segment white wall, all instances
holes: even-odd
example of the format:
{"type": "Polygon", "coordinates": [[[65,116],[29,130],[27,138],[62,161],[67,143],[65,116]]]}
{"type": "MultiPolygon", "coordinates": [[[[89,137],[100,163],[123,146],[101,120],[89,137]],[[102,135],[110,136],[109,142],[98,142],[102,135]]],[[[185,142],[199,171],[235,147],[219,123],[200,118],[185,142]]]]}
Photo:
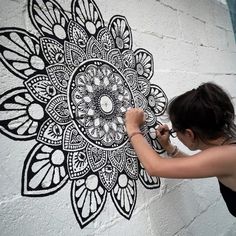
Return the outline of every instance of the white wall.
{"type": "MultiPolygon", "coordinates": [[[[236,235],[236,227],[235,218],[230,216],[219,192],[217,180],[213,178],[202,180],[172,180],[162,179],[162,185],[160,190],[147,190],[138,181],[138,199],[132,216],[129,221],[120,216],[109,198],[102,212],[96,220],[81,230],[74,216],[70,203],[70,186],[68,185],[53,195],[39,198],[21,197],[21,177],[23,162],[28,152],[34,144],[34,141],[18,142],[0,134],[0,161],[0,235],[4,236],[29,235],[88,235],[92,236],[139,235],[155,236],[182,235],[236,235]]],[[[155,70],[152,82],[160,86],[170,98],[207,81],[213,81],[224,87],[231,95],[236,103],[236,48],[229,13],[226,6],[214,0],[120,0],[97,0],[96,2],[107,25],[112,16],[118,14],[126,17],[132,29],[134,45],[133,49],[142,47],[153,53],[155,70]]],[[[28,18],[26,1],[0,0],[0,27],[19,27],[29,30],[33,29],[28,18]]],[[[1,77],[0,82],[0,95],[11,88],[22,85],[22,81],[10,73],[4,66],[0,64],[1,77]]],[[[57,0],[65,9],[70,10],[70,0],[57,0]]]]}

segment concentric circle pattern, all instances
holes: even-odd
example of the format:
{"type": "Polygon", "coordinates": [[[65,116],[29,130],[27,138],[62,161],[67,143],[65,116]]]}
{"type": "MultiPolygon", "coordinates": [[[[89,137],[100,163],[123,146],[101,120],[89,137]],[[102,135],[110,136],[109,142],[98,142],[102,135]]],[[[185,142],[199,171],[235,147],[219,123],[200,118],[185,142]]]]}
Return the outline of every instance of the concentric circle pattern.
{"type": "Polygon", "coordinates": [[[134,99],[132,93],[126,80],[116,67],[105,61],[98,59],[86,61],[73,72],[68,90],[69,104],[73,119],[74,119],[80,133],[85,139],[91,143],[110,150],[114,148],[120,147],[127,142],[127,136],[125,131],[124,120],[125,112],[130,108],[134,107],[135,105],[134,99]]]}

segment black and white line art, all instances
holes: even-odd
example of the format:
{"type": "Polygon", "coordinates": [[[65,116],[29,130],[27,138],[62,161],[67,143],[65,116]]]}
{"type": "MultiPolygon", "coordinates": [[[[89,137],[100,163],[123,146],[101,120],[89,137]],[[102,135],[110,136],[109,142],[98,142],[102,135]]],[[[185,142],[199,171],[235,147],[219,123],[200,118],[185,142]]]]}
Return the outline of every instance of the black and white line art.
{"type": "Polygon", "coordinates": [[[0,96],[0,132],[4,135],[15,140],[35,140],[35,144],[26,157],[22,173],[22,196],[38,197],[52,194],[60,190],[66,184],[71,184],[71,197],[72,207],[76,218],[81,228],[87,225],[99,215],[103,208],[109,194],[119,214],[130,220],[136,203],[137,195],[137,183],[138,179],[147,189],[160,188],[160,178],[149,176],[139,161],[128,139],[125,128],[124,121],[125,112],[130,108],[137,107],[143,108],[147,117],[143,132],[148,141],[158,153],[164,153],[163,149],[155,138],[150,133],[159,122],[158,118],[165,112],[167,105],[167,98],[163,90],[157,85],[150,83],[153,73],[153,55],[143,48],[133,49],[133,41],[131,28],[124,16],[114,15],[106,27],[98,6],[93,0],[72,0],[71,7],[71,15],[65,13],[62,7],[54,0],[28,0],[28,6],[29,18],[38,32],[37,37],[23,29],[10,27],[0,29],[0,58],[5,67],[17,77],[23,79],[22,87],[13,88],[0,96]]]}

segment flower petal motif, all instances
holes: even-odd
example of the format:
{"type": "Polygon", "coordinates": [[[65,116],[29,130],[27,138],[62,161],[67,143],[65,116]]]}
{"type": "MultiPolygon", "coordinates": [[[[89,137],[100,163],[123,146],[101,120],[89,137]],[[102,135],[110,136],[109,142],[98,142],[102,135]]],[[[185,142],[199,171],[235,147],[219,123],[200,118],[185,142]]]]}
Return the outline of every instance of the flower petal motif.
{"type": "Polygon", "coordinates": [[[86,54],[88,59],[98,58],[100,59],[104,59],[105,57],[105,51],[100,43],[92,36],[89,40],[86,48],[86,54]]]}
{"type": "Polygon", "coordinates": [[[138,77],[138,79],[137,83],[138,89],[145,97],[149,94],[150,90],[150,84],[148,80],[147,82],[147,79],[143,77],[138,77]]]}
{"type": "Polygon", "coordinates": [[[118,179],[118,181],[114,188],[112,189],[111,194],[112,199],[117,209],[120,213],[123,216],[128,219],[131,217],[134,207],[136,203],[137,195],[137,189],[135,180],[132,180],[128,178],[125,174],[121,174],[118,179]]]}
{"type": "Polygon", "coordinates": [[[0,59],[8,69],[10,71],[17,76],[23,79],[27,79],[28,77],[34,75],[37,71],[37,73],[41,71],[45,68],[45,63],[40,57],[40,51],[39,42],[37,38],[24,30],[15,28],[0,28],[0,59]]]}
{"type": "Polygon", "coordinates": [[[68,165],[68,170],[70,178],[71,179],[79,179],[83,177],[90,171],[90,167],[88,163],[88,160],[86,156],[85,150],[82,151],[70,152],[69,151],[67,159],[68,165]]]}
{"type": "MultiPolygon", "coordinates": [[[[143,134],[143,135],[147,141],[152,147],[154,150],[160,154],[164,153],[165,151],[160,144],[157,138],[156,137],[156,131],[155,127],[161,124],[157,119],[156,122],[156,123],[152,125],[146,124],[141,127],[141,131],[143,134]]],[[[132,148],[129,147],[129,152],[132,152],[132,148]]],[[[128,154],[131,156],[136,156],[132,154],[128,154]]]]}
{"type": "Polygon", "coordinates": [[[69,79],[72,73],[64,64],[55,64],[57,65],[52,65],[47,67],[46,69],[49,77],[56,89],[62,93],[65,93],[66,95],[68,84],[69,79]]]}
{"type": "Polygon", "coordinates": [[[147,96],[148,102],[149,107],[153,110],[156,116],[158,116],[162,115],[165,111],[167,107],[168,100],[166,95],[162,89],[158,86],[153,84],[151,84],[150,91],[149,95],[147,96]]]}
{"type": "Polygon", "coordinates": [[[159,177],[151,176],[147,173],[142,164],[140,162],[141,167],[140,168],[139,179],[146,188],[150,189],[159,188],[160,186],[160,179],[159,177]]]}
{"type": "Polygon", "coordinates": [[[145,111],[146,122],[148,126],[151,126],[156,125],[156,117],[153,111],[148,107],[147,108],[145,111]]]}
{"type": "Polygon", "coordinates": [[[135,103],[136,107],[143,109],[145,111],[147,109],[148,103],[145,97],[142,93],[135,91],[134,94],[135,103]]]}
{"type": "Polygon", "coordinates": [[[107,164],[98,172],[99,174],[99,178],[101,182],[105,188],[108,192],[112,190],[117,181],[118,175],[118,170],[114,167],[110,164],[112,163],[107,162],[107,164]]]}
{"type": "Polygon", "coordinates": [[[136,157],[134,157],[127,155],[126,158],[126,160],[124,168],[126,174],[132,179],[136,180],[138,179],[138,175],[139,171],[138,161],[136,157]]]}
{"type": "Polygon", "coordinates": [[[87,33],[81,25],[80,25],[76,22],[71,20],[69,23],[68,27],[68,31],[69,41],[73,44],[74,44],[84,50],[85,50],[86,44],[87,46],[88,38],[89,38],[87,33]]]}
{"type": "Polygon", "coordinates": [[[128,83],[132,91],[135,92],[137,90],[138,82],[138,77],[137,72],[133,69],[128,68],[124,70],[123,74],[126,79],[126,80],[128,83]]]}
{"type": "Polygon", "coordinates": [[[46,107],[46,111],[53,120],[59,124],[63,125],[64,124],[68,124],[71,120],[70,113],[69,115],[69,110],[68,106],[67,99],[66,95],[59,94],[51,99],[47,105],[46,107]]]}
{"type": "Polygon", "coordinates": [[[108,156],[110,161],[112,165],[113,166],[119,170],[119,172],[122,172],[124,168],[126,160],[126,157],[124,148],[119,148],[119,149],[111,151],[108,156]]]}
{"type": "Polygon", "coordinates": [[[165,151],[162,147],[160,143],[158,141],[156,137],[155,127],[156,125],[160,125],[161,124],[158,120],[155,125],[151,127],[148,127],[148,131],[145,131],[146,137],[148,141],[152,146],[154,150],[160,154],[165,152],[165,151]]]}
{"type": "Polygon", "coordinates": [[[120,51],[120,50],[115,48],[115,49],[110,50],[107,55],[107,61],[109,62],[116,67],[119,71],[123,71],[123,66],[122,55],[120,51]]]}
{"type": "Polygon", "coordinates": [[[100,183],[99,180],[98,176],[94,174],[92,174],[83,179],[79,179],[74,181],[73,180],[71,193],[72,195],[72,204],[74,212],[79,223],[81,228],[85,227],[88,224],[99,215],[103,208],[105,204],[107,196],[107,192],[100,183]]]}
{"type": "Polygon", "coordinates": [[[85,148],[87,143],[82,136],[81,136],[77,127],[74,123],[73,120],[71,123],[66,126],[63,136],[63,150],[70,151],[77,151],[81,150],[85,148]]]}
{"type": "Polygon", "coordinates": [[[133,51],[131,50],[126,50],[124,51],[123,51],[122,55],[122,59],[124,68],[131,68],[131,69],[135,68],[135,56],[133,51]]]}
{"type": "Polygon", "coordinates": [[[63,63],[65,60],[64,56],[64,52],[63,45],[61,44],[57,41],[53,39],[46,37],[42,37],[41,39],[40,37],[40,42],[43,53],[43,54],[45,58],[48,62],[50,64],[63,63]]]}
{"type": "Polygon", "coordinates": [[[139,49],[137,50],[136,50],[134,54],[135,54],[136,65],[135,69],[136,68],[138,75],[143,77],[147,79],[148,80],[150,80],[153,74],[154,67],[153,62],[153,58],[151,54],[151,53],[144,49],[139,49]]]}
{"type": "Polygon", "coordinates": [[[58,146],[62,144],[63,129],[62,126],[57,123],[50,118],[49,118],[41,125],[37,138],[38,141],[48,145],[51,146],[58,146]]]}
{"type": "Polygon", "coordinates": [[[4,94],[0,98],[0,131],[6,135],[13,139],[17,139],[22,140],[32,139],[37,133],[39,121],[43,119],[44,115],[44,111],[42,106],[38,103],[34,102],[33,98],[31,96],[25,88],[19,88],[10,90],[4,94]]]}
{"type": "Polygon", "coordinates": [[[110,20],[109,25],[109,29],[113,37],[117,48],[120,49],[121,52],[125,50],[133,48],[132,47],[132,34],[131,29],[125,17],[123,16],[115,16],[110,20]]]}
{"type": "Polygon", "coordinates": [[[114,48],[115,48],[115,44],[111,34],[108,29],[108,28],[105,27],[103,28],[98,32],[97,39],[100,44],[101,44],[102,48],[105,52],[106,54],[111,50],[114,48]]]}
{"type": "Polygon", "coordinates": [[[55,96],[58,92],[47,75],[37,75],[30,78],[26,81],[24,83],[26,87],[33,97],[40,102],[45,103],[49,102],[50,99],[55,96]]]}
{"type": "Polygon", "coordinates": [[[67,42],[66,41],[64,45],[65,49],[65,58],[66,62],[71,70],[73,70],[78,66],[84,61],[86,60],[86,55],[84,51],[78,46],[75,44],[67,42]]]}
{"type": "Polygon", "coordinates": [[[93,0],[73,0],[72,5],[72,14],[74,21],[78,22],[83,28],[85,28],[89,35],[95,35],[98,30],[102,27],[104,26],[104,22],[102,18],[102,16],[97,6],[93,0]]]}
{"type": "Polygon", "coordinates": [[[29,5],[29,15],[31,20],[33,24],[41,34],[42,35],[44,35],[48,37],[55,37],[59,39],[57,40],[63,40],[67,37],[65,29],[68,22],[68,18],[64,11],[61,7],[56,1],[52,0],[29,0],[28,7],[29,5]]]}
{"type": "Polygon", "coordinates": [[[86,149],[87,156],[89,164],[93,172],[96,172],[106,165],[108,157],[107,156],[107,152],[104,150],[98,148],[91,145],[88,145],[86,149]]]}
{"type": "Polygon", "coordinates": [[[53,193],[57,191],[65,185],[68,179],[68,176],[66,172],[65,163],[65,154],[59,149],[53,149],[46,145],[40,144],[36,144],[28,155],[25,161],[24,166],[22,178],[23,182],[22,189],[22,195],[31,196],[39,196],[48,195],[53,193]]]}

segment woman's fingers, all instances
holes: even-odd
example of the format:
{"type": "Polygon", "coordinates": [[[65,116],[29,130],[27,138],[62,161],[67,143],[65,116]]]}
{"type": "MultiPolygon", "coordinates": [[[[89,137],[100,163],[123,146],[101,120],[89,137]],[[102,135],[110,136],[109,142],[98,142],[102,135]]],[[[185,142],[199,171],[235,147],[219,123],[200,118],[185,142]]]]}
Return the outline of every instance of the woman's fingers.
{"type": "Polygon", "coordinates": [[[127,111],[125,115],[125,123],[127,130],[131,130],[138,129],[145,121],[144,111],[142,109],[138,108],[132,108],[127,111]]]}
{"type": "Polygon", "coordinates": [[[165,124],[163,125],[159,125],[156,129],[156,130],[159,135],[163,135],[169,132],[169,129],[167,125],[165,124]]]}

